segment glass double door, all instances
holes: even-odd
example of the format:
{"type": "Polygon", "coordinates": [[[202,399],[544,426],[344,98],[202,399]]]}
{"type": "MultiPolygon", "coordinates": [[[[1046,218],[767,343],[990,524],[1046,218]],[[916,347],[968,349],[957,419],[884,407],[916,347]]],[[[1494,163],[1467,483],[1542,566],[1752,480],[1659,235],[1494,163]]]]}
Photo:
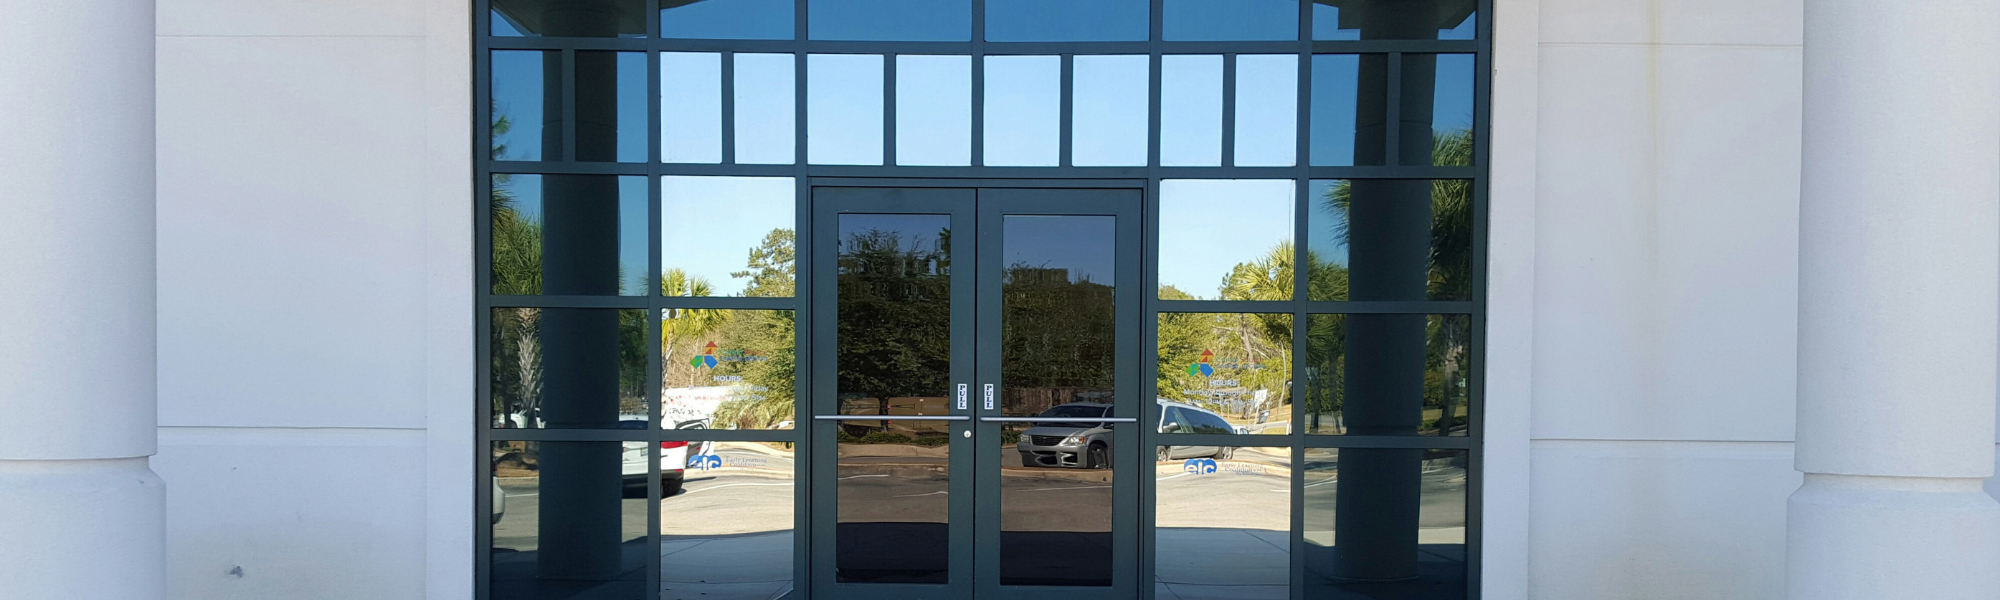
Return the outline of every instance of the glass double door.
{"type": "Polygon", "coordinates": [[[811,555],[814,599],[1137,598],[1137,493],[1142,461],[1139,430],[1140,191],[1107,189],[815,188],[810,270],[813,284],[811,555]]]}

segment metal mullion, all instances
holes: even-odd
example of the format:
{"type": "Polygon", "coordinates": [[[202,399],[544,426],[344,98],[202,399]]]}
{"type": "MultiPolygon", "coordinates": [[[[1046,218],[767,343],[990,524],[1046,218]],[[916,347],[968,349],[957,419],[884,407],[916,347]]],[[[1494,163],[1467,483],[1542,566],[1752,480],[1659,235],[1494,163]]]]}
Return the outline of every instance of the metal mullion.
{"type": "Polygon", "coordinates": [[[735,140],[735,59],[736,53],[732,51],[720,52],[721,69],[720,76],[720,99],[721,164],[729,165],[736,163],[735,140]]]}
{"type": "Polygon", "coordinates": [[[798,299],[787,297],[721,297],[661,296],[654,301],[654,306],[665,309],[776,310],[797,310],[799,303],[798,299]]]}
{"type": "Polygon", "coordinates": [[[713,39],[689,39],[677,38],[652,40],[649,46],[666,52],[720,52],[729,51],[749,53],[791,53],[803,47],[800,43],[792,40],[735,40],[713,39]]]}
{"type": "Polygon", "coordinates": [[[1142,176],[1122,179],[1094,179],[1086,180],[1063,178],[1035,179],[985,178],[969,178],[843,177],[811,177],[810,182],[811,187],[921,187],[976,188],[1000,187],[1021,188],[1129,189],[1144,189],[1147,182],[1142,176]]]}
{"type": "Polygon", "coordinates": [[[1474,447],[1476,441],[1467,436],[1365,436],[1343,435],[1306,435],[1302,444],[1308,448],[1392,448],[1415,449],[1469,449],[1474,447]]]}
{"type": "Polygon", "coordinates": [[[494,37],[480,36],[487,39],[487,47],[497,50],[595,50],[618,51],[644,51],[651,45],[648,40],[627,38],[571,37],[494,37]]]}
{"type": "Polygon", "coordinates": [[[491,219],[490,210],[492,179],[489,165],[493,162],[491,128],[491,11],[488,0],[477,0],[474,4],[473,26],[472,91],[475,135],[471,136],[475,198],[473,271],[475,280],[474,311],[475,386],[473,424],[475,450],[471,464],[475,508],[472,547],[468,549],[474,569],[472,587],[476,599],[490,596],[491,561],[484,558],[491,556],[492,523],[477,516],[492,514],[491,388],[491,324],[490,293],[491,219]]]}
{"type": "Polygon", "coordinates": [[[490,171],[496,173],[519,174],[571,174],[594,175],[648,175],[649,166],[641,163],[552,161],[496,161],[488,161],[490,171]]]}
{"type": "Polygon", "coordinates": [[[1333,167],[1318,166],[1309,168],[1307,172],[1315,179],[1476,179],[1484,173],[1477,167],[1465,166],[1440,166],[1412,165],[1410,166],[1355,166],[1333,167]]]}
{"type": "Polygon", "coordinates": [[[1223,53],[1222,58],[1222,91],[1221,140],[1222,145],[1219,165],[1227,167],[1235,167],[1236,111],[1237,91],[1236,87],[1237,75],[1237,53],[1223,53]]]}
{"type": "MultiPolygon", "coordinates": [[[[896,167],[838,165],[812,165],[808,175],[818,178],[834,177],[855,178],[940,178],[966,179],[975,178],[998,180],[1017,179],[1129,179],[1143,177],[1147,171],[1137,167],[896,167]]],[[[975,154],[980,146],[975,145],[975,154]]]]}
{"type": "Polygon", "coordinates": [[[1389,53],[1386,58],[1386,89],[1388,96],[1385,107],[1385,154],[1383,165],[1402,166],[1400,152],[1400,140],[1401,118],[1400,114],[1402,90],[1402,53],[1389,53]]]}
{"type": "Polygon", "coordinates": [[[1305,414],[1302,410],[1310,348],[1308,303],[1310,299],[1310,227],[1313,203],[1309,166],[1310,138],[1310,83],[1312,2],[1301,2],[1295,81],[1294,156],[1292,169],[1295,173],[1293,301],[1291,387],[1292,409],[1290,433],[1292,463],[1290,491],[1289,573],[1289,595],[1292,600],[1305,600],[1305,572],[1306,568],[1304,526],[1306,451],[1303,443],[1305,414]]]}
{"type": "Polygon", "coordinates": [[[604,429],[541,429],[491,428],[483,426],[490,440],[495,442],[508,441],[530,441],[535,442],[554,441],[639,442],[649,441],[654,438],[651,433],[641,430],[608,428],[604,429]]]}
{"type": "MultiPolygon", "coordinates": [[[[1148,106],[1147,185],[1141,214],[1143,235],[1141,240],[1143,317],[1141,348],[1141,399],[1158,397],[1158,379],[1156,371],[1158,367],[1158,312],[1161,308],[1158,287],[1159,194],[1164,173],[1160,166],[1162,64],[1164,47],[1162,43],[1164,0],[1149,0],[1148,71],[1147,102],[1148,106]]],[[[1139,491],[1140,536],[1137,541],[1138,555],[1139,597],[1145,600],[1156,600],[1157,492],[1157,475],[1144,473],[1142,469],[1139,491]]],[[[1155,451],[1154,443],[1160,434],[1155,427],[1140,427],[1141,451],[1155,451]]]]}
{"type": "Polygon", "coordinates": [[[576,49],[565,48],[560,51],[559,63],[563,69],[560,75],[562,105],[561,109],[562,129],[562,143],[563,154],[555,160],[573,163],[577,162],[576,152],[577,126],[576,103],[576,49]]]}
{"type": "Polygon", "coordinates": [[[1458,315],[1475,314],[1477,308],[1474,302],[1459,301],[1409,300],[1407,301],[1312,301],[1307,303],[1306,311],[1315,314],[1417,314],[1458,315]]]}
{"type": "Polygon", "coordinates": [[[1158,312],[1165,313],[1259,313],[1263,314],[1286,313],[1294,313],[1298,305],[1292,301],[1239,301],[1217,300],[1157,300],[1155,305],[1158,312]]]}
{"type": "Polygon", "coordinates": [[[793,448],[794,468],[793,578],[795,590],[789,597],[795,600],[811,600],[815,581],[812,566],[813,530],[812,473],[815,466],[811,420],[807,418],[813,409],[810,401],[813,382],[811,330],[814,326],[809,299],[813,297],[811,261],[814,257],[813,213],[808,179],[807,98],[808,53],[800,46],[809,36],[808,0],[794,0],[794,41],[785,41],[784,51],[794,56],[794,149],[790,172],[795,184],[794,225],[794,291],[799,309],[794,314],[794,422],[797,429],[793,448]]]}
{"type": "Polygon", "coordinates": [[[1468,355],[1467,392],[1468,419],[1467,434],[1471,443],[1468,449],[1468,479],[1466,489],[1466,562],[1467,599],[1476,600],[1482,596],[1483,537],[1484,459],[1486,333],[1489,282],[1488,253],[1490,150],[1490,128],[1481,129],[1490,124],[1492,64],[1493,58],[1493,1],[1480,0],[1475,19],[1474,115],[1471,130],[1474,136],[1474,170],[1479,174],[1472,180],[1473,238],[1473,311],[1471,318],[1468,355]]]}
{"type": "Polygon", "coordinates": [[[1059,91],[1059,167],[1073,167],[1073,128],[1074,110],[1073,106],[1074,84],[1074,55],[1064,54],[1060,58],[1059,91]]]}
{"type": "Polygon", "coordinates": [[[986,51],[996,55],[1044,55],[1057,54],[1092,55],[1145,54],[1152,48],[1148,42],[1129,41],[1125,42],[986,42],[986,51]]]}
{"type": "Polygon", "coordinates": [[[1161,51],[1166,54],[1233,54],[1237,53],[1252,54],[1284,54],[1297,52],[1297,41],[1173,41],[1160,43],[1161,51]]]}
{"type": "Polygon", "coordinates": [[[1310,51],[1314,53],[1340,53],[1344,54],[1365,53],[1376,54],[1385,53],[1470,53],[1478,51],[1484,45],[1478,40],[1353,40],[1331,41],[1309,41],[1310,51]]]}
{"type": "Polygon", "coordinates": [[[738,176],[747,176],[782,177],[796,175],[796,169],[793,165],[777,164],[751,164],[745,165],[723,164],[668,163],[657,166],[657,175],[738,176]]]}
{"type": "Polygon", "coordinates": [[[897,164],[896,125],[897,89],[896,91],[897,54],[885,52],[882,56],[883,82],[883,113],[882,166],[891,167],[897,164]]]}
{"type": "MultiPolygon", "coordinates": [[[[1161,167],[1162,175],[1167,178],[1249,179],[1287,179],[1295,177],[1298,172],[1292,167],[1258,167],[1212,166],[1202,167],[1190,166],[1161,167]]],[[[1233,146],[1233,137],[1230,133],[1233,128],[1229,117],[1224,117],[1223,138],[1223,152],[1226,158],[1232,154],[1233,146]]]]}
{"type": "Polygon", "coordinates": [[[985,166],[984,148],[985,116],[985,68],[986,44],[984,40],[984,25],[983,10],[976,10],[974,17],[975,29],[970,50],[971,87],[970,91],[971,109],[971,142],[969,167],[976,169],[985,166]]]}
{"type": "Polygon", "coordinates": [[[579,296],[557,295],[491,295],[489,299],[489,306],[507,308],[597,308],[620,309],[643,309],[648,307],[647,297],[641,296],[579,296]]]}

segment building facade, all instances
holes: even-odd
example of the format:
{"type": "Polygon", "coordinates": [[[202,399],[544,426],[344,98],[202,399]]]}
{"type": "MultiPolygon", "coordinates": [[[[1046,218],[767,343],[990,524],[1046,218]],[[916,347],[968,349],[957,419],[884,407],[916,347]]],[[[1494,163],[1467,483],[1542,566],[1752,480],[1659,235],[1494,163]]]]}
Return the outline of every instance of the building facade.
{"type": "Polygon", "coordinates": [[[2000,595],[2000,487],[1993,484],[2000,262],[2000,5],[1990,2],[1647,2],[1552,0],[300,0],[98,1],[0,6],[0,109],[21,119],[0,150],[10,294],[0,295],[0,406],[0,506],[0,598],[1008,598],[1990,598],[2000,595]]]}

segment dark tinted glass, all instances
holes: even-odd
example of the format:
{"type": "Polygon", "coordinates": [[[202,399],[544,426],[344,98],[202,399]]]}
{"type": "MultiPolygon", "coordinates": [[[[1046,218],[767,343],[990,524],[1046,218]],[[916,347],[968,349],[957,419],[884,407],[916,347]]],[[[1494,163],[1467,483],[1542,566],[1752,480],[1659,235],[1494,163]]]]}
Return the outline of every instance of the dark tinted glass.
{"type": "MultiPolygon", "coordinates": [[[[844,214],[839,217],[836,348],[838,413],[852,415],[947,415],[952,333],[950,303],[951,233],[949,215],[844,214]]],[[[904,583],[946,583],[949,565],[949,421],[880,420],[839,422],[836,474],[835,579],[841,582],[904,583]],[[909,459],[886,463],[877,459],[886,455],[909,459]]]]}
{"type": "MultiPolygon", "coordinates": [[[[1001,409],[1004,416],[1102,417],[1114,401],[1116,217],[1010,215],[1003,218],[1001,314],[1001,409]]],[[[1007,585],[1063,585],[1110,586],[1112,581],[1112,431],[1095,423],[1004,423],[997,439],[1001,472],[1000,584],[1007,585]],[[1053,472],[1062,466],[1098,470],[1080,478],[1072,472],[1053,472]]]]}
{"type": "Polygon", "coordinates": [[[794,586],[794,562],[795,450],[790,445],[750,442],[698,442],[662,450],[662,467],[671,470],[686,466],[679,492],[663,496],[660,509],[662,600],[768,600],[781,597],[794,586]]]}
{"type": "Polygon", "coordinates": [[[1366,435],[1467,435],[1470,419],[1469,398],[1470,318],[1464,315],[1373,314],[1312,315],[1308,323],[1308,360],[1302,412],[1307,433],[1366,435]]]}
{"type": "Polygon", "coordinates": [[[1146,41],[1149,37],[1149,0],[987,0],[985,28],[987,41],[1146,41]]]}
{"type": "Polygon", "coordinates": [[[1473,120],[1474,54],[1404,54],[1400,115],[1400,163],[1406,165],[1464,166],[1473,164],[1473,120]]]}
{"type": "Polygon", "coordinates": [[[1306,450],[1303,476],[1305,592],[1307,598],[1389,598],[1415,600],[1459,600],[1467,597],[1467,484],[1469,457],[1467,450],[1429,449],[1346,448],[1306,450]]]}
{"type": "Polygon", "coordinates": [[[1471,40],[1474,36],[1476,0],[1399,0],[1389,1],[1315,0],[1312,17],[1313,40],[1471,40]]]}
{"type": "Polygon", "coordinates": [[[1318,301],[1363,300],[1424,300],[1469,301],[1472,287],[1472,181],[1466,180],[1356,180],[1313,180],[1309,202],[1309,298],[1318,301]]]}
{"type": "Polygon", "coordinates": [[[796,371],[795,354],[796,325],[793,311],[705,309],[664,309],[661,323],[662,383],[661,397],[663,422],[668,428],[741,429],[791,429],[794,421],[796,371]]]}
{"type": "Polygon", "coordinates": [[[495,174],[491,186],[491,290],[496,295],[640,295],[646,293],[647,191],[645,177],[495,174]]]}
{"type": "Polygon", "coordinates": [[[656,597],[646,589],[646,566],[652,556],[647,530],[648,512],[649,444],[644,442],[504,441],[490,445],[492,488],[490,567],[490,597],[496,600],[636,600],[656,597]]]}
{"type": "Polygon", "coordinates": [[[576,159],[582,161],[645,162],[648,156],[647,139],[648,119],[646,58],[643,53],[580,51],[575,53],[576,159]]]}
{"type": "Polygon", "coordinates": [[[1154,590],[1156,598],[1187,600],[1286,600],[1290,598],[1291,448],[1276,447],[1162,446],[1155,448],[1156,498],[1154,590]]]}
{"type": "Polygon", "coordinates": [[[1385,164],[1387,125],[1387,61],[1385,55],[1324,54],[1313,56],[1311,71],[1310,144],[1312,166],[1372,166],[1385,164]]]}
{"type": "Polygon", "coordinates": [[[527,51],[493,51],[491,55],[491,88],[490,155],[494,160],[515,161],[561,160],[563,139],[560,80],[562,67],[559,52],[527,51]]]}
{"type": "Polygon", "coordinates": [[[809,38],[816,40],[914,41],[969,41],[971,37],[971,0],[807,0],[809,38]]]}
{"type": "Polygon", "coordinates": [[[646,0],[491,0],[491,34],[495,36],[518,37],[643,37],[646,30],[646,0]]]}
{"type": "Polygon", "coordinates": [[[1163,39],[1170,41],[1277,41],[1298,39],[1299,0],[1163,0],[1163,39]]]}
{"type": "Polygon", "coordinates": [[[1239,427],[1251,434],[1289,434],[1292,405],[1289,382],[1291,369],[1292,314],[1286,313],[1160,313],[1158,321],[1157,392],[1160,399],[1188,404],[1201,410],[1180,409],[1182,420],[1192,429],[1184,433],[1233,433],[1239,427]]]}
{"type": "Polygon", "coordinates": [[[645,402],[645,310],[546,308],[494,308],[491,313],[490,360],[490,397],[493,428],[563,429],[620,428],[625,421],[647,421],[649,412],[645,402]]]}
{"type": "Polygon", "coordinates": [[[660,37],[671,39],[794,39],[794,0],[661,0],[661,22],[660,37]]]}

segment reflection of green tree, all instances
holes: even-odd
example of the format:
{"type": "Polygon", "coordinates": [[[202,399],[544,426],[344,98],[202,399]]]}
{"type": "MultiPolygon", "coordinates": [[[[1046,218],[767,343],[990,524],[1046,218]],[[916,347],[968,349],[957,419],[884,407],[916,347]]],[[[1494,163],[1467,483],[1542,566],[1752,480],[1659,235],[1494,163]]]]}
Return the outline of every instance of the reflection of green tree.
{"type": "Polygon", "coordinates": [[[875,230],[850,234],[842,241],[838,262],[837,384],[844,401],[850,398],[873,398],[878,404],[878,414],[887,414],[891,397],[940,397],[945,395],[950,374],[950,230],[937,231],[934,243],[904,245],[905,238],[895,232],[875,230]]]}
{"type": "Polygon", "coordinates": [[[1110,286],[1090,281],[1072,281],[1067,269],[1038,267],[1025,264],[1010,265],[1003,274],[1002,323],[1003,388],[1009,409],[1035,414],[1055,405],[1081,401],[1109,402],[1114,376],[1115,324],[1114,289],[1110,286]]]}
{"type": "MultiPolygon", "coordinates": [[[[796,332],[796,313],[792,311],[731,311],[718,335],[730,349],[768,360],[727,363],[717,374],[738,375],[749,389],[718,406],[714,419],[716,427],[732,426],[741,429],[767,429],[794,418],[796,370],[795,348],[796,332]]],[[[731,273],[732,278],[749,278],[743,294],[750,297],[792,297],[795,289],[795,234],[790,228],[769,231],[758,247],[750,251],[746,270],[731,273]]]]}

